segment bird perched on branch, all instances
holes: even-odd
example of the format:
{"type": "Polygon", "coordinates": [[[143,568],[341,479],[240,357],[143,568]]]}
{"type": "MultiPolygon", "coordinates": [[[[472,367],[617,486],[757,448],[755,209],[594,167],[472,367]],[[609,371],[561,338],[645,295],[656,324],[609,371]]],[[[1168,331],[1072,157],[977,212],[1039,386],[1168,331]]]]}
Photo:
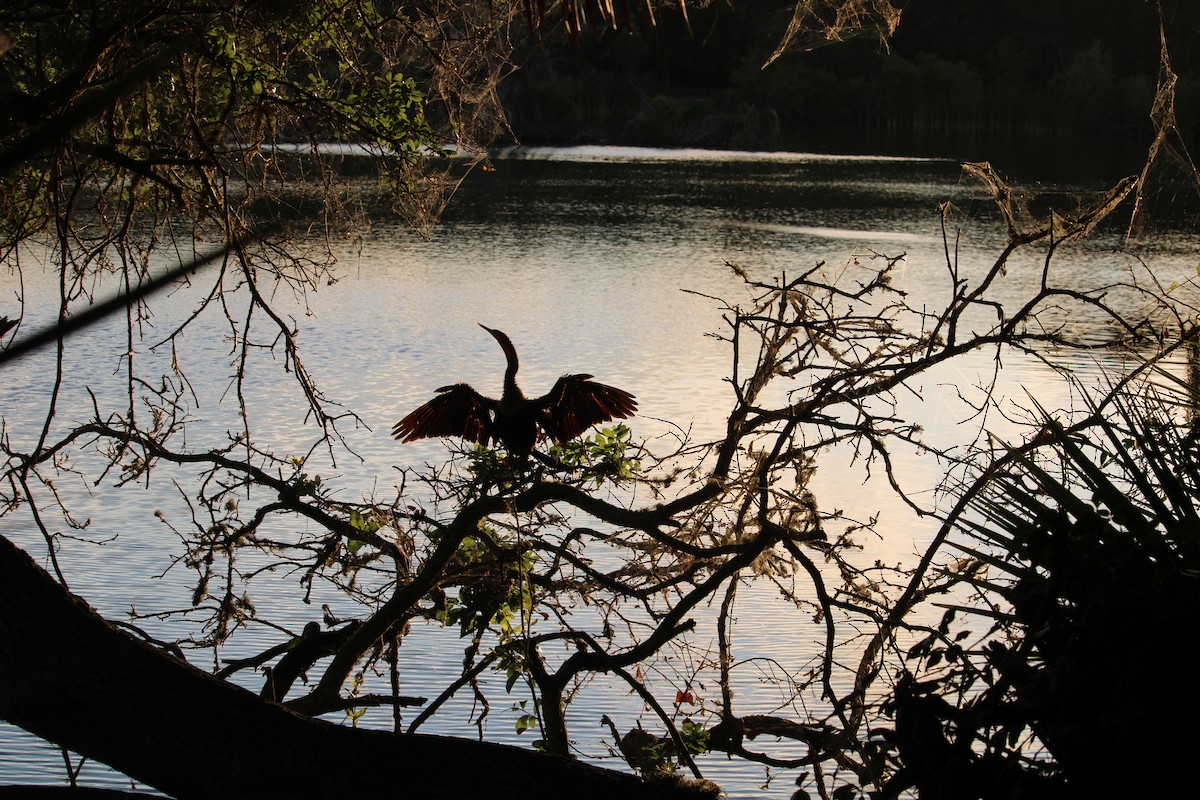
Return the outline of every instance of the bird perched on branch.
{"type": "Polygon", "coordinates": [[[480,325],[496,339],[508,359],[502,396],[499,400],[483,396],[465,382],[437,388],[438,395],[403,418],[392,429],[393,436],[405,443],[422,438],[455,436],[487,446],[496,440],[513,456],[523,459],[530,454],[542,433],[555,442],[564,442],[577,437],[592,425],[630,416],[637,410],[634,396],[623,390],[593,381],[591,374],[571,374],[560,377],[548,394],[528,399],[514,380],[520,363],[509,337],[501,331],[480,325]]]}

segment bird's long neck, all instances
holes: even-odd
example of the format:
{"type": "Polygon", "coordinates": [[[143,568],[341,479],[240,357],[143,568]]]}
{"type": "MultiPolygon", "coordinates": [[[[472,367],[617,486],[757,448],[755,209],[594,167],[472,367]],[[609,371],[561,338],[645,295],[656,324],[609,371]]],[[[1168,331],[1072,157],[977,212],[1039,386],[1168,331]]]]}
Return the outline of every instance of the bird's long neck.
{"type": "Polygon", "coordinates": [[[517,385],[515,378],[519,367],[518,357],[514,347],[506,335],[497,330],[495,337],[505,353],[507,361],[507,366],[504,376],[503,394],[504,398],[523,398],[523,394],[517,385]]]}

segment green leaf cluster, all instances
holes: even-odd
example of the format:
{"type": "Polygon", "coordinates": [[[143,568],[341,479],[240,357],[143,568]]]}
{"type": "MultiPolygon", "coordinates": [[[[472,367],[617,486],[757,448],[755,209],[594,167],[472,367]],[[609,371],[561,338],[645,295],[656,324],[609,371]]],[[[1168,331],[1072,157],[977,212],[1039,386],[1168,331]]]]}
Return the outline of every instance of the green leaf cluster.
{"type": "MultiPolygon", "coordinates": [[[[521,549],[490,527],[485,527],[478,536],[464,537],[455,555],[454,566],[460,585],[457,597],[449,597],[443,610],[434,617],[446,625],[458,625],[462,637],[490,628],[496,635],[501,645],[511,642],[525,632],[534,603],[528,582],[522,578],[533,568],[536,556],[531,552],[521,549]]],[[[509,672],[509,688],[515,683],[514,673],[519,674],[524,668],[517,654],[501,656],[501,667],[509,672]]]]}
{"type": "Polygon", "coordinates": [[[580,471],[585,481],[594,481],[596,488],[607,482],[617,483],[633,478],[640,470],[640,460],[626,456],[630,444],[631,431],[624,423],[620,424],[602,429],[590,436],[556,445],[550,451],[551,455],[568,468],[580,471]]]}
{"type": "Polygon", "coordinates": [[[507,460],[499,451],[491,449],[479,443],[475,443],[473,447],[465,453],[468,471],[472,474],[475,482],[482,485],[492,485],[497,486],[502,490],[506,490],[510,487],[513,477],[513,472],[507,460]]]}
{"type": "MultiPolygon", "coordinates": [[[[352,528],[367,535],[373,535],[381,528],[381,524],[376,520],[367,518],[358,509],[352,509],[350,513],[349,522],[352,528]]],[[[357,554],[366,543],[364,539],[351,538],[346,541],[346,547],[351,555],[357,554]]]]}
{"type": "Polygon", "coordinates": [[[299,498],[309,496],[319,498],[323,491],[323,481],[320,475],[310,475],[302,469],[305,460],[294,456],[290,461],[295,471],[288,483],[299,498]]]}
{"type": "Polygon", "coordinates": [[[528,709],[528,700],[522,700],[513,706],[509,710],[518,716],[514,724],[515,732],[520,735],[529,730],[540,728],[540,723],[537,715],[538,703],[537,699],[534,702],[534,708],[532,712],[528,709]]]}

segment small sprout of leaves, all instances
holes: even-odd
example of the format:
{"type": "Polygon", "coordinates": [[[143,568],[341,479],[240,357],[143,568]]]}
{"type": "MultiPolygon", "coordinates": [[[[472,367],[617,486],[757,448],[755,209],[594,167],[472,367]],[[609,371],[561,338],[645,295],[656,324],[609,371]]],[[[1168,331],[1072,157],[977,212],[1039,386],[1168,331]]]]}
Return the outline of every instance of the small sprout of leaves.
{"type": "MultiPolygon", "coordinates": [[[[357,727],[357,723],[365,714],[367,710],[365,707],[359,708],[346,708],[345,715],[350,720],[352,727],[357,727]]],[[[351,678],[351,687],[348,696],[353,697],[357,696],[363,685],[365,678],[364,674],[360,672],[351,678]]]]}
{"type": "Polygon", "coordinates": [[[684,721],[680,728],[680,734],[689,753],[696,755],[701,755],[708,752],[709,731],[705,729],[701,723],[696,723],[689,719],[684,721]]]}
{"type": "MultiPolygon", "coordinates": [[[[530,713],[527,707],[528,700],[523,700],[512,706],[509,710],[519,715],[515,723],[515,730],[517,734],[523,734],[525,731],[539,728],[540,724],[536,713],[537,705],[535,701],[534,713],[530,713]]],[[[538,747],[538,742],[535,742],[533,746],[538,747]]]]}
{"type": "Polygon", "coordinates": [[[365,533],[372,534],[378,531],[381,526],[377,520],[365,518],[359,510],[351,510],[350,515],[350,525],[354,528],[365,533]]]}
{"type": "Polygon", "coordinates": [[[320,475],[311,476],[302,470],[305,458],[293,456],[288,459],[296,471],[290,482],[297,495],[301,497],[307,496],[318,497],[322,489],[322,479],[320,475]]]}
{"type": "MultiPolygon", "coordinates": [[[[374,534],[380,529],[381,525],[378,521],[366,517],[356,509],[351,509],[349,519],[349,524],[355,530],[370,535],[374,534]]],[[[351,555],[355,555],[367,543],[366,539],[354,538],[348,538],[346,542],[346,549],[351,555]]]]}

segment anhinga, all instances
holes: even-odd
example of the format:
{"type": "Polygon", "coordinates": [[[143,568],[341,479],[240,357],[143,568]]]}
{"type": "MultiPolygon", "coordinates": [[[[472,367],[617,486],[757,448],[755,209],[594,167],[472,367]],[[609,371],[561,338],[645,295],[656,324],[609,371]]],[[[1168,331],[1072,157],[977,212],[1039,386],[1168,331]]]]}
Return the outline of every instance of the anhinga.
{"type": "Polygon", "coordinates": [[[636,411],[635,397],[626,391],[590,380],[591,374],[571,374],[560,377],[548,394],[541,397],[527,399],[515,381],[519,364],[515,349],[505,333],[482,325],[497,341],[508,358],[502,397],[498,400],[483,396],[465,382],[437,388],[438,395],[406,416],[395,425],[392,431],[394,437],[406,442],[422,438],[455,436],[487,446],[493,441],[499,441],[511,455],[523,459],[532,451],[539,437],[539,429],[555,442],[563,442],[576,438],[592,425],[630,416],[636,411]]]}

